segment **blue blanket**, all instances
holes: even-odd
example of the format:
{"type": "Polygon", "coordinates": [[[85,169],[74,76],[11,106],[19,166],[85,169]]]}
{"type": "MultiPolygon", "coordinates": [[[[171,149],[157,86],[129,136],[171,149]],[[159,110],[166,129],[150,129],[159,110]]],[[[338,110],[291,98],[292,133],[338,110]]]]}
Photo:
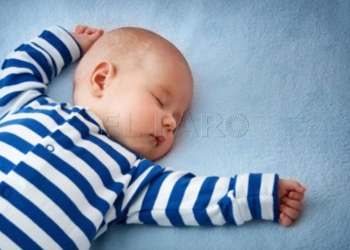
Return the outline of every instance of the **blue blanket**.
{"type": "MultiPolygon", "coordinates": [[[[17,45],[40,33],[42,29],[57,24],[69,29],[80,23],[109,30],[121,26],[139,26],[155,31],[173,42],[185,55],[192,69],[195,82],[195,92],[193,102],[177,133],[177,139],[173,150],[159,161],[162,165],[192,172],[198,175],[231,176],[238,173],[253,172],[278,172],[282,178],[296,179],[308,188],[302,217],[289,229],[270,222],[250,222],[240,227],[229,226],[210,228],[163,228],[152,226],[116,226],[96,240],[91,249],[155,250],[160,249],[328,249],[349,249],[350,205],[350,0],[298,0],[292,1],[264,0],[173,1],[169,0],[141,1],[134,0],[126,1],[47,0],[27,1],[14,0],[8,1],[1,0],[0,5],[0,59],[4,60],[7,54],[17,45]]],[[[72,65],[50,85],[49,94],[58,100],[71,102],[72,82],[71,78],[76,65],[72,65]]]]}

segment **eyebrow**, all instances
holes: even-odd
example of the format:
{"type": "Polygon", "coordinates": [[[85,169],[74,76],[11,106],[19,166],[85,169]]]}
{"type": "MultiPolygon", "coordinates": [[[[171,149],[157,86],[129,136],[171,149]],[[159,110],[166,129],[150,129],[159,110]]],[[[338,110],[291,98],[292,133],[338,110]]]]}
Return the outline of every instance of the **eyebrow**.
{"type": "Polygon", "coordinates": [[[158,86],[160,90],[165,92],[167,95],[172,97],[173,95],[169,89],[164,86],[160,85],[158,86]]]}

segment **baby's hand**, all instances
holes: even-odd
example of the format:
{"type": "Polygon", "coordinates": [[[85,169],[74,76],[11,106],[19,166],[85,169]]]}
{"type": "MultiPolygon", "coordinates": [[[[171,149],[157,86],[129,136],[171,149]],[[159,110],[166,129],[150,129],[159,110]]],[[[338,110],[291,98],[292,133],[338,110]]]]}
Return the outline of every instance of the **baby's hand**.
{"type": "Polygon", "coordinates": [[[296,181],[280,179],[278,183],[279,210],[280,212],[279,219],[279,223],[285,226],[290,226],[293,222],[295,220],[300,216],[300,211],[302,207],[302,200],[304,197],[304,193],[306,189],[296,181]]]}
{"type": "Polygon", "coordinates": [[[77,25],[74,32],[71,32],[71,34],[76,40],[79,44],[82,49],[84,55],[87,52],[94,42],[95,42],[103,35],[104,31],[101,29],[90,28],[86,26],[81,25],[77,25]]]}

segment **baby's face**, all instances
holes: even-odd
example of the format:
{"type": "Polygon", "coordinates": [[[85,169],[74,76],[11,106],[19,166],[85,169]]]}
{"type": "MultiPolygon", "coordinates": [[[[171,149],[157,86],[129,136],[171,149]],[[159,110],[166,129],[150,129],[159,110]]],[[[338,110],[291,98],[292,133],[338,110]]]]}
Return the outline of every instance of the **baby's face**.
{"type": "Polygon", "coordinates": [[[192,77],[187,65],[180,60],[174,60],[169,56],[165,56],[161,54],[150,53],[144,55],[141,63],[132,62],[124,67],[117,68],[116,75],[113,79],[108,91],[104,98],[103,111],[102,120],[106,130],[113,139],[130,149],[149,159],[154,160],[161,157],[170,150],[174,140],[174,132],[180,122],[182,116],[188,107],[191,101],[193,88],[192,77]]]}

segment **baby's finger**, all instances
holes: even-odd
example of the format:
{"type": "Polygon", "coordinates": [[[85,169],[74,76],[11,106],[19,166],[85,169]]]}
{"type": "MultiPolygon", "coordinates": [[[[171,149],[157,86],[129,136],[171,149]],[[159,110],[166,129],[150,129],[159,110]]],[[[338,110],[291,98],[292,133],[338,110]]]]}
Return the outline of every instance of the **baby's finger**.
{"type": "Polygon", "coordinates": [[[302,206],[302,202],[300,200],[292,199],[286,197],[282,199],[282,203],[289,207],[290,207],[297,210],[301,210],[302,206]]]}
{"type": "Polygon", "coordinates": [[[280,213],[279,219],[279,223],[283,225],[284,226],[290,226],[292,223],[293,222],[291,218],[290,218],[286,215],[284,213],[280,213]]]}
{"type": "Polygon", "coordinates": [[[91,33],[91,36],[98,38],[104,34],[104,30],[100,29],[96,30],[95,31],[92,35],[91,33]]]}
{"type": "Polygon", "coordinates": [[[93,34],[97,31],[96,30],[95,28],[90,28],[86,29],[85,33],[89,35],[93,34]]]}
{"type": "Polygon", "coordinates": [[[81,25],[76,25],[74,32],[77,33],[79,32],[81,25]]]}
{"type": "Polygon", "coordinates": [[[288,196],[289,198],[297,200],[302,200],[304,197],[304,193],[302,192],[303,193],[293,192],[293,191],[289,193],[288,196]]]}
{"type": "Polygon", "coordinates": [[[305,189],[301,184],[296,181],[288,180],[290,181],[286,182],[286,188],[291,191],[295,191],[301,193],[305,192],[306,191],[306,187],[305,189]]]}
{"type": "Polygon", "coordinates": [[[280,212],[284,213],[286,215],[292,219],[294,220],[298,218],[300,214],[299,211],[296,210],[292,208],[282,204],[279,208],[280,208],[280,212]]]}
{"type": "Polygon", "coordinates": [[[84,33],[87,28],[87,26],[81,25],[77,25],[75,29],[75,32],[79,34],[80,34],[84,33]]]}
{"type": "Polygon", "coordinates": [[[295,190],[301,193],[304,193],[306,190],[306,188],[304,187],[299,183],[298,182],[295,190]]]}

